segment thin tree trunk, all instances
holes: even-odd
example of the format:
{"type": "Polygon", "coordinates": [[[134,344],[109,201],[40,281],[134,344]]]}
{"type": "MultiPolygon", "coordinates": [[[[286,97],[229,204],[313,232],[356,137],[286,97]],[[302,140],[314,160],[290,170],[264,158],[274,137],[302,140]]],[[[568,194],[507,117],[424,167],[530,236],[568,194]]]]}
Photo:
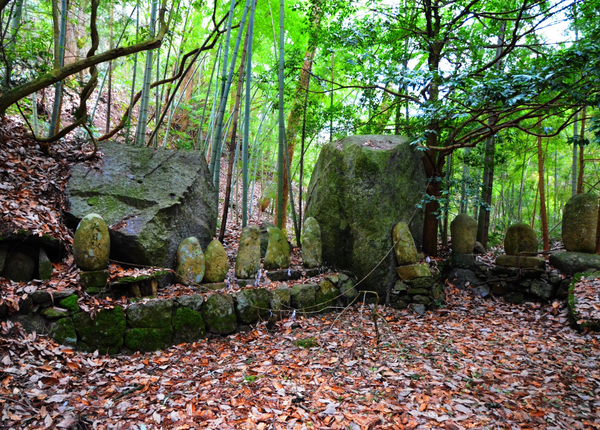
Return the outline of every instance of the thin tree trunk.
{"type": "MultiPolygon", "coordinates": [[[[62,80],[55,83],[55,96],[49,130],[48,137],[55,135],[60,130],[60,117],[62,102],[62,80]]],[[[65,39],[67,14],[67,0],[61,0],[61,8],[60,27],[58,41],[58,62],[55,58],[55,68],[62,68],[64,64],[65,39]]]]}
{"type": "MultiPolygon", "coordinates": [[[[106,127],[106,133],[110,132],[111,111],[112,101],[112,68],[113,62],[109,60],[108,67],[108,91],[107,104],[106,127]]],[[[112,0],[110,2],[110,37],[109,41],[110,45],[110,49],[114,48],[113,32],[114,22],[114,4],[112,0]]]]}
{"type": "Polygon", "coordinates": [[[244,130],[242,152],[242,177],[243,181],[242,192],[242,228],[246,227],[248,220],[248,197],[249,181],[248,152],[250,128],[251,100],[252,57],[253,36],[255,11],[256,7],[256,0],[251,0],[251,8],[248,26],[248,43],[246,67],[245,115],[244,130]]]}
{"type": "Polygon", "coordinates": [[[581,125],[581,129],[579,137],[580,144],[579,145],[579,165],[577,183],[577,194],[583,193],[583,188],[584,166],[584,144],[583,144],[585,132],[586,116],[586,109],[585,105],[582,112],[581,125]]]}
{"type": "Polygon", "coordinates": [[[451,190],[450,183],[450,179],[452,174],[453,162],[453,158],[452,154],[447,155],[446,174],[446,198],[444,202],[443,220],[442,229],[442,246],[447,249],[448,243],[448,237],[449,215],[450,191],[451,190]]]}
{"type": "MultiPolygon", "coordinates": [[[[538,188],[540,199],[540,218],[543,242],[543,251],[549,251],[550,248],[549,243],[549,237],[546,204],[545,188],[544,169],[544,158],[542,144],[542,138],[540,134],[537,139],[538,170],[538,188]]],[[[538,129],[541,129],[541,118],[538,118],[538,129]]]]}
{"type": "Polygon", "coordinates": [[[277,208],[276,225],[281,229],[285,229],[283,214],[284,210],[283,205],[284,164],[285,136],[284,103],[284,29],[284,13],[285,7],[284,0],[280,0],[280,16],[279,59],[279,73],[278,77],[279,97],[279,134],[278,139],[279,143],[278,147],[277,170],[277,208]]]}

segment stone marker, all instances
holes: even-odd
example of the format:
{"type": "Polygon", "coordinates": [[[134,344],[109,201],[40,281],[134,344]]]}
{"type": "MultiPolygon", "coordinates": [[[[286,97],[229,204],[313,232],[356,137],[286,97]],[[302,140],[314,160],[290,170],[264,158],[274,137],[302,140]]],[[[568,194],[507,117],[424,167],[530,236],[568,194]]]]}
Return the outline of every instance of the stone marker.
{"type": "Polygon", "coordinates": [[[179,277],[181,282],[187,284],[195,283],[197,284],[201,282],[204,276],[205,268],[205,257],[202,251],[201,246],[197,238],[193,237],[190,237],[183,240],[178,248],[177,257],[177,265],[176,272],[179,277]]]}
{"type": "Polygon", "coordinates": [[[237,278],[246,279],[253,278],[260,268],[260,232],[258,226],[252,225],[244,228],[241,233],[237,257],[236,256],[235,274],[237,278]]]}
{"type": "Polygon", "coordinates": [[[219,240],[214,239],[209,244],[204,254],[205,256],[205,271],[203,281],[207,283],[216,283],[223,282],[229,270],[229,265],[226,252],[223,246],[219,240]]]}
{"type": "Polygon", "coordinates": [[[93,271],[104,269],[108,263],[110,251],[110,240],[108,228],[103,218],[97,214],[93,213],[84,217],[80,222],[75,233],[73,247],[73,253],[75,262],[80,269],[93,271]]]}
{"type": "Polygon", "coordinates": [[[264,260],[264,269],[271,270],[290,267],[290,248],[286,237],[280,229],[276,227],[268,227],[269,238],[267,250],[264,260]]]}
{"type": "Polygon", "coordinates": [[[464,213],[460,213],[451,223],[450,229],[451,227],[452,250],[453,254],[472,254],[476,242],[477,230],[477,221],[472,217],[464,213]]]}
{"type": "Polygon", "coordinates": [[[16,282],[27,282],[32,279],[35,267],[33,259],[23,252],[13,251],[8,256],[6,259],[5,266],[2,273],[2,276],[16,282]]]}
{"type": "Polygon", "coordinates": [[[398,265],[402,266],[403,265],[418,263],[419,258],[413,237],[408,226],[405,222],[399,222],[394,227],[392,233],[392,238],[396,257],[398,265]]]}
{"type": "Polygon", "coordinates": [[[593,193],[588,193],[584,194],[579,194],[571,197],[564,207],[562,225],[562,239],[567,251],[578,252],[595,253],[596,243],[596,234],[598,218],[598,196],[593,193]]]}
{"type": "Polygon", "coordinates": [[[521,253],[537,253],[538,249],[538,242],[537,237],[533,229],[527,223],[517,223],[510,226],[507,230],[504,241],[504,250],[507,255],[518,255],[521,253]]]}
{"type": "Polygon", "coordinates": [[[39,266],[39,279],[44,280],[49,280],[51,277],[53,271],[53,267],[51,262],[46,253],[41,247],[39,253],[39,258],[38,262],[39,266]]]}
{"type": "Polygon", "coordinates": [[[302,236],[302,256],[303,266],[307,268],[314,268],[319,267],[322,263],[322,246],[321,229],[317,221],[314,217],[308,217],[304,222],[304,230],[302,236]]]}

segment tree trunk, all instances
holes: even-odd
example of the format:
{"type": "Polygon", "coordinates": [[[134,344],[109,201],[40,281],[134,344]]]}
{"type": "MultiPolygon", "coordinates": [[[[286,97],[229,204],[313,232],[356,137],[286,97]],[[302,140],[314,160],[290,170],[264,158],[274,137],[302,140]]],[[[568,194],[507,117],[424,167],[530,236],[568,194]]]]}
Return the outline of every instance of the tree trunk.
{"type": "Polygon", "coordinates": [[[279,27],[280,31],[279,46],[279,64],[278,85],[279,89],[278,100],[279,104],[278,108],[279,132],[278,138],[277,177],[277,204],[276,225],[281,229],[285,229],[285,221],[283,216],[284,210],[283,202],[284,196],[283,190],[284,182],[284,170],[285,131],[284,108],[284,33],[285,28],[284,23],[284,17],[285,5],[284,0],[280,0],[280,23],[279,27]]]}
{"type": "MultiPolygon", "coordinates": [[[[544,170],[544,158],[542,144],[542,137],[538,135],[537,142],[538,168],[538,188],[540,199],[540,218],[543,242],[543,251],[549,251],[550,248],[549,243],[549,237],[546,204],[544,170]]],[[[538,126],[541,130],[541,117],[538,120],[538,126]]]]}
{"type": "Polygon", "coordinates": [[[583,187],[584,167],[585,163],[584,158],[584,141],[586,118],[586,109],[585,105],[582,112],[581,125],[581,131],[579,135],[579,163],[577,183],[577,194],[583,193],[583,187]]]}

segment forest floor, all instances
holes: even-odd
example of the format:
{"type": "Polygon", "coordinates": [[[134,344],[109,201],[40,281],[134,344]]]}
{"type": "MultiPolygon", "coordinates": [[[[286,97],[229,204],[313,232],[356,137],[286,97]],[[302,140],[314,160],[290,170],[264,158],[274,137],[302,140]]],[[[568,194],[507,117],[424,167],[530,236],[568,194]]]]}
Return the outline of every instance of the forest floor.
{"type": "MultiPolygon", "coordinates": [[[[381,306],[358,305],[341,312],[280,320],[271,331],[262,322],[246,332],[179,345],[153,353],[111,356],[78,352],[60,345],[47,336],[25,333],[18,324],[0,322],[0,428],[152,429],[156,428],[281,429],[469,429],[600,429],[600,333],[578,333],[569,326],[564,302],[509,304],[494,298],[484,299],[446,285],[446,306],[422,316],[381,306]]],[[[23,228],[38,233],[48,233],[71,244],[72,233],[61,220],[62,194],[70,163],[83,160],[91,148],[76,149],[72,141],[53,146],[54,157],[43,156],[34,142],[25,139],[19,122],[7,121],[0,125],[0,224],[3,229],[23,228]]],[[[51,281],[24,284],[0,280],[0,301],[15,309],[20,298],[37,288],[63,289],[77,287],[77,271],[69,254],[57,264],[51,281]]],[[[240,228],[239,223],[231,223],[226,240],[231,258],[240,228]]],[[[114,265],[113,275],[124,270],[114,265]]],[[[252,222],[260,222],[256,212],[252,222]]]]}

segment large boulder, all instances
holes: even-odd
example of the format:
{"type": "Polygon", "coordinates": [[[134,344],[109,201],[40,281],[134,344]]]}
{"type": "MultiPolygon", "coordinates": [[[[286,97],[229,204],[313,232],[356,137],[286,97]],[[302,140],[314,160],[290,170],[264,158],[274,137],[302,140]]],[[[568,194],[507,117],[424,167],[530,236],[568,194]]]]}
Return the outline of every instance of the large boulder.
{"type": "Polygon", "coordinates": [[[567,251],[578,252],[595,253],[596,243],[596,234],[598,218],[598,196],[592,193],[573,195],[566,204],[563,211],[562,230],[562,239],[567,251]]]}
{"type": "Polygon", "coordinates": [[[571,275],[577,273],[585,272],[589,270],[600,270],[600,255],[577,252],[555,252],[550,255],[549,262],[563,273],[571,275]]]}
{"type": "Polygon", "coordinates": [[[396,263],[394,253],[387,253],[392,246],[392,229],[399,221],[410,222],[409,227],[418,247],[422,244],[423,213],[416,208],[422,198],[427,182],[420,154],[411,147],[409,139],[398,136],[367,135],[349,137],[324,146],[314,169],[308,191],[306,218],[314,217],[321,227],[322,245],[322,256],[324,264],[353,271],[360,279],[371,273],[360,285],[365,289],[385,291],[393,286],[396,279],[396,263]]]}
{"type": "Polygon", "coordinates": [[[71,171],[71,177],[66,191],[70,208],[67,214],[77,221],[92,212],[100,214],[109,225],[112,258],[127,262],[165,267],[173,267],[178,246],[184,238],[193,236],[198,238],[204,249],[215,234],[217,215],[217,195],[211,180],[205,160],[200,152],[132,147],[114,143],[106,142],[99,145],[103,155],[97,167],[84,164],[74,166],[71,171]]]}

